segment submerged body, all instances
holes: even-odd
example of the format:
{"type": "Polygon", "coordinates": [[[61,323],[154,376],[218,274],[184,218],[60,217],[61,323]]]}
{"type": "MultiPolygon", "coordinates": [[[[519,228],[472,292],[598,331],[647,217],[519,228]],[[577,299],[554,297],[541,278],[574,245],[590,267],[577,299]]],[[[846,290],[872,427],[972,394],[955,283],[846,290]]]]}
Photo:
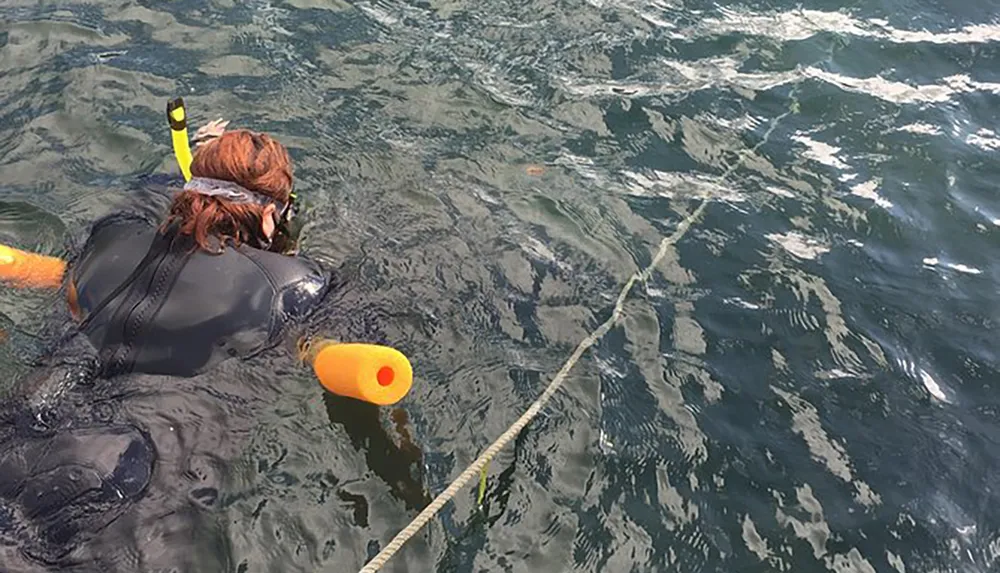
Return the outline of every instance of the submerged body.
{"type": "MultiPolygon", "coordinates": [[[[42,379],[16,402],[5,404],[0,420],[3,457],[0,475],[0,569],[7,573],[63,572],[110,573],[140,572],[213,573],[233,570],[225,551],[224,525],[216,512],[224,487],[225,474],[230,463],[239,456],[256,414],[267,407],[268,396],[260,390],[198,377],[186,379],[132,374],[75,385],[61,392],[57,400],[39,398],[51,392],[51,385],[61,385],[66,371],[42,379]]],[[[236,378],[235,372],[223,372],[219,378],[236,378]]]]}

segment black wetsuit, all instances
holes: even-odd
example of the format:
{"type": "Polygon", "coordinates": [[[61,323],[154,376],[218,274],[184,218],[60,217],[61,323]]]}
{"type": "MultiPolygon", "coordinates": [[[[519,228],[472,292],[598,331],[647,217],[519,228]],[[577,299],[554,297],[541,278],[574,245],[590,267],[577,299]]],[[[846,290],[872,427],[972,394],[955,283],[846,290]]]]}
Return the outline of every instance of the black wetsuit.
{"type": "Polygon", "coordinates": [[[280,343],[288,325],[310,313],[325,293],[328,282],[320,271],[303,260],[247,247],[227,247],[218,255],[196,250],[191,239],[171,231],[161,235],[153,224],[139,217],[115,216],[96,224],[80,256],[69,267],[83,323],[0,407],[0,572],[66,571],[135,572],[155,571],[210,572],[233,569],[216,550],[226,542],[212,538],[212,528],[201,527],[201,516],[215,507],[224,464],[238,454],[253,418],[239,409],[263,398],[251,389],[252,382],[228,375],[232,357],[249,358],[280,343]]]}
{"type": "Polygon", "coordinates": [[[101,352],[103,368],[110,374],[132,372],[189,376],[200,373],[229,357],[246,358],[277,344],[284,326],[308,314],[327,285],[324,275],[301,259],[244,246],[224,248],[220,254],[210,254],[197,249],[190,237],[160,232],[142,219],[118,217],[96,225],[79,260],[70,271],[88,337],[101,352]]]}

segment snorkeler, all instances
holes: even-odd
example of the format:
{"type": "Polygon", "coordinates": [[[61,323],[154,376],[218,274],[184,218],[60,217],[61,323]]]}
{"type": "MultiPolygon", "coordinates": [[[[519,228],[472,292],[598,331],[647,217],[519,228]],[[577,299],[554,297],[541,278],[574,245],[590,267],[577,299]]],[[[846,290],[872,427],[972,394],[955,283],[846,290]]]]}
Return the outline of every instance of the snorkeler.
{"type": "MultiPolygon", "coordinates": [[[[291,189],[291,165],[286,149],[266,135],[243,131],[226,134],[227,122],[220,119],[201,127],[194,138],[200,165],[195,166],[189,143],[183,99],[169,101],[167,110],[175,156],[186,183],[181,194],[174,197],[167,219],[153,233],[155,215],[113,214],[93,226],[88,242],[71,267],[61,258],[28,252],[0,244],[0,282],[26,288],[64,288],[73,315],[101,352],[102,375],[130,372],[188,375],[203,371],[228,357],[249,357],[274,344],[283,324],[297,321],[326,287],[313,266],[278,256],[297,254],[300,226],[296,221],[296,196],[291,189]],[[272,299],[252,298],[254,309],[239,308],[239,297],[219,297],[219,284],[210,290],[216,299],[203,299],[200,319],[182,301],[198,299],[190,282],[197,274],[225,272],[231,269],[244,273],[237,283],[227,283],[246,297],[248,283],[270,284],[272,299]],[[138,328],[154,313],[166,312],[140,341],[138,328]],[[265,305],[273,316],[266,334],[261,331],[265,305]],[[258,335],[254,340],[224,330],[231,327],[258,335]],[[148,349],[145,358],[133,356],[139,345],[148,349]],[[230,255],[222,260],[204,259],[204,254],[230,255]],[[229,326],[218,324],[219,315],[228,313],[229,326]],[[205,352],[206,338],[221,348],[205,352]],[[186,317],[179,324],[171,318],[170,312],[186,317]],[[183,285],[178,293],[171,294],[177,280],[183,285]],[[190,243],[190,253],[182,254],[184,241],[190,243]],[[116,303],[119,311],[108,311],[107,305],[116,303]],[[159,344],[161,335],[174,344],[159,344]],[[258,266],[259,273],[247,264],[251,261],[258,266]],[[246,322],[257,321],[256,330],[246,322]],[[132,310],[122,307],[131,300],[132,310]]],[[[296,342],[298,358],[311,364],[320,383],[332,393],[380,405],[392,405],[404,397],[412,385],[412,368],[407,358],[396,349],[378,344],[348,343],[303,337],[296,342]]]]}
{"type": "Polygon", "coordinates": [[[284,147],[266,134],[240,130],[213,135],[197,146],[191,166],[192,178],[172,201],[167,218],[159,225],[137,216],[113,215],[95,224],[78,260],[69,265],[67,277],[71,307],[82,328],[99,352],[103,376],[128,372],[192,376],[230,357],[245,358],[277,344],[287,323],[304,317],[325,292],[328,280],[319,270],[302,259],[280,253],[287,247],[287,227],[293,214],[291,162],[284,147]]]}
{"type": "MultiPolygon", "coordinates": [[[[332,283],[323,271],[295,253],[299,243],[291,161],[286,149],[270,136],[245,130],[226,131],[227,122],[213,121],[196,133],[194,154],[189,148],[182,100],[167,104],[175,154],[185,181],[164,214],[115,213],[95,222],[85,243],[69,261],[0,245],[0,281],[23,288],[60,289],[68,304],[60,305],[51,346],[0,403],[0,569],[3,573],[82,572],[107,573],[232,571],[224,513],[219,511],[232,462],[240,457],[262,410],[271,407],[282,393],[275,380],[251,374],[244,362],[270,363],[264,351],[293,340],[292,330],[309,330],[332,283]]],[[[383,463],[373,458],[373,471],[386,479],[410,506],[427,504],[422,486],[396,467],[418,466],[419,451],[404,434],[398,449],[384,435],[375,405],[392,405],[404,397],[412,384],[412,366],[399,350],[377,344],[351,343],[306,337],[295,340],[296,359],[309,363],[323,387],[331,423],[346,423],[353,440],[381,440],[381,450],[398,452],[383,463]]],[[[393,411],[398,427],[406,413],[393,411]]]]}
{"type": "Polygon", "coordinates": [[[113,214],[95,223],[80,254],[67,262],[63,282],[73,317],[61,338],[0,405],[0,570],[7,572],[52,571],[220,571],[229,569],[210,548],[225,542],[213,538],[219,529],[209,525],[218,500],[226,461],[239,455],[238,439],[252,428],[254,410],[246,405],[273,400],[274,388],[253,388],[253,381],[214,374],[230,358],[247,359],[279,344],[290,326],[307,318],[328,291],[328,276],[307,260],[282,253],[294,239],[288,227],[294,214],[292,165],[286,149],[270,136],[245,130],[227,131],[216,122],[200,132],[190,168],[192,177],[173,199],[167,215],[159,222],[134,214],[113,214]],[[197,378],[211,369],[211,381],[197,378]]]}

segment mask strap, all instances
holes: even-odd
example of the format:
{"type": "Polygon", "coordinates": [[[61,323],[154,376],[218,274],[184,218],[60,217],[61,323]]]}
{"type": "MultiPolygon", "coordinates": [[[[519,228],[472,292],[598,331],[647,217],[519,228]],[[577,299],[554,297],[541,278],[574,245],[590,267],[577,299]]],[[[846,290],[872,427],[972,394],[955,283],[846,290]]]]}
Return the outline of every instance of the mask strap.
{"type": "Polygon", "coordinates": [[[274,204],[278,213],[283,213],[287,206],[280,201],[256,192],[251,191],[234,182],[212,178],[194,177],[185,184],[183,189],[205,196],[216,197],[240,204],[254,204],[263,205],[274,204]]]}

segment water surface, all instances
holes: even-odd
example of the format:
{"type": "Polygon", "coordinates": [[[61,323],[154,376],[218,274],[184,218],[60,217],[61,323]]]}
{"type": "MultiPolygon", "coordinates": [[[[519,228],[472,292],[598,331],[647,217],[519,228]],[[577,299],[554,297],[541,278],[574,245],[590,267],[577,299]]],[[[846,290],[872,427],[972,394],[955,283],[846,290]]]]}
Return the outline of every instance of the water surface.
{"type": "MultiPolygon", "coordinates": [[[[0,11],[0,241],[61,254],[64,240],[114,208],[149,201],[136,182],[150,173],[174,170],[164,112],[166,99],[183,94],[197,123],[224,116],[238,126],[276,133],[296,157],[297,188],[309,203],[305,252],[340,271],[343,282],[323,326],[332,337],[393,344],[413,359],[417,384],[398,408],[379,411],[324,395],[305,370],[274,366],[258,374],[282,398],[258,419],[221,500],[220,547],[236,571],[353,571],[376,553],[534,400],[581,339],[608,317],[624,281],[650,263],[657,246],[706,201],[704,212],[629,297],[623,320],[582,359],[552,404],[491,467],[486,506],[477,510],[473,486],[392,561],[388,571],[899,571],[989,571],[1000,554],[1000,513],[995,485],[998,455],[997,263],[1000,205],[995,189],[1000,26],[995,2],[714,3],[649,0],[168,2],[9,2],[0,11]]],[[[0,365],[12,377],[52,301],[50,296],[2,290],[0,308],[9,337],[0,365]]]]}

